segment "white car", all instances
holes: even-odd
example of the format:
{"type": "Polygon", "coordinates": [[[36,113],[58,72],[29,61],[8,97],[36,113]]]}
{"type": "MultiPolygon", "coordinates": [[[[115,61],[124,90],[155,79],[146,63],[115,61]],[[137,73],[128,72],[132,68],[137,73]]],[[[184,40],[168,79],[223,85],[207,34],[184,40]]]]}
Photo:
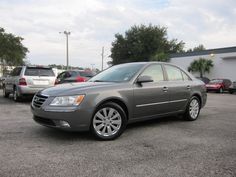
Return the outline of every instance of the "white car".
{"type": "Polygon", "coordinates": [[[49,87],[54,86],[55,81],[56,77],[54,72],[52,68],[48,67],[28,66],[20,66],[22,67],[17,67],[11,72],[10,76],[6,78],[3,84],[3,93],[4,97],[8,97],[10,95],[9,94],[13,93],[13,97],[15,101],[19,101],[22,97],[29,95],[33,95],[37,92],[41,90],[49,87]]]}

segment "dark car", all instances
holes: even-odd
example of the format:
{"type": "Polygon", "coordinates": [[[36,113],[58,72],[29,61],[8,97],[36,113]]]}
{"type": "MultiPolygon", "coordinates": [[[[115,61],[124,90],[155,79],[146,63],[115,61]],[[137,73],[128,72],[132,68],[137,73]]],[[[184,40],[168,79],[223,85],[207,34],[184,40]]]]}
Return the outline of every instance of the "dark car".
{"type": "Polygon", "coordinates": [[[89,70],[74,70],[70,71],[65,71],[59,74],[57,77],[55,84],[69,83],[74,82],[84,82],[91,78],[95,75],[95,73],[89,70]]]}
{"type": "Polygon", "coordinates": [[[208,84],[210,81],[210,79],[206,77],[195,77],[198,79],[202,81],[206,84],[208,84]]]}
{"type": "Polygon", "coordinates": [[[214,91],[219,93],[223,93],[224,91],[228,91],[230,86],[232,82],[228,79],[213,79],[206,85],[207,91],[214,91]]]}
{"type": "Polygon", "coordinates": [[[229,93],[234,94],[232,93],[236,92],[236,81],[232,82],[232,83],[229,88],[229,93]]]}
{"type": "Polygon", "coordinates": [[[146,120],[171,115],[182,114],[188,120],[193,121],[198,118],[201,108],[205,105],[207,97],[205,84],[197,79],[187,72],[172,64],[157,62],[138,62],[116,65],[98,74],[88,81],[80,84],[76,83],[61,84],[51,88],[46,89],[37,93],[34,97],[31,106],[32,113],[36,122],[45,126],[74,131],[84,131],[91,130],[96,137],[105,140],[109,140],[114,139],[121,135],[128,123],[146,120]]]}

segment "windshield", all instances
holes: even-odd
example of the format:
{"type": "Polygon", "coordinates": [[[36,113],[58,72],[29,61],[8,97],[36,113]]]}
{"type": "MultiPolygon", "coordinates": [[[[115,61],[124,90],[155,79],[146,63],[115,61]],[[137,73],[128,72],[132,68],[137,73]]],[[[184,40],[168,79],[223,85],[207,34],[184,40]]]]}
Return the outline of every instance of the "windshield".
{"type": "Polygon", "coordinates": [[[126,82],[131,80],[138,71],[142,68],[144,64],[124,64],[126,65],[121,64],[123,65],[118,65],[111,67],[95,76],[91,79],[88,81],[93,82],[126,82]]]}
{"type": "Polygon", "coordinates": [[[85,77],[90,77],[90,78],[94,76],[95,74],[93,72],[85,71],[80,71],[79,74],[80,72],[80,76],[85,77]]]}
{"type": "Polygon", "coordinates": [[[79,76],[91,78],[92,77],[96,74],[91,71],[72,71],[71,74],[72,77],[76,77],[79,76]]]}
{"type": "Polygon", "coordinates": [[[224,81],[222,80],[211,80],[210,83],[214,83],[212,84],[218,83],[222,83],[224,81]]]}

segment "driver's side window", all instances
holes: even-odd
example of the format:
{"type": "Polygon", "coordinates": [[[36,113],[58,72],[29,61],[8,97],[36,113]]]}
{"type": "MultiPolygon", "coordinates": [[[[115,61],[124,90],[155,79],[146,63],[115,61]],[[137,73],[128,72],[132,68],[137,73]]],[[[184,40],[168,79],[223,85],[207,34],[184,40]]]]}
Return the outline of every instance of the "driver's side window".
{"type": "Polygon", "coordinates": [[[163,73],[162,66],[158,64],[153,64],[155,65],[148,66],[143,72],[140,76],[148,76],[152,78],[153,82],[155,82],[164,81],[164,77],[163,73]]]}

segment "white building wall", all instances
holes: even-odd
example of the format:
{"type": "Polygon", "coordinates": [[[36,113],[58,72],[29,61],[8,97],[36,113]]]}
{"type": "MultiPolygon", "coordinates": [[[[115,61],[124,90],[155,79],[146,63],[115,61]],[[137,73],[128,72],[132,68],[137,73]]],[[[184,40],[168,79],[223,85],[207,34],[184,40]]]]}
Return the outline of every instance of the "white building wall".
{"type": "MultiPolygon", "coordinates": [[[[236,52],[232,52],[234,53],[228,53],[214,54],[213,56],[209,55],[189,56],[183,57],[179,57],[171,58],[170,62],[179,66],[187,70],[191,62],[202,57],[204,58],[213,60],[214,66],[211,70],[209,74],[207,73],[204,75],[210,79],[219,78],[224,78],[229,79],[232,81],[236,81],[236,52]]],[[[199,78],[199,73],[191,73],[195,76],[198,76],[199,78]]]]}

